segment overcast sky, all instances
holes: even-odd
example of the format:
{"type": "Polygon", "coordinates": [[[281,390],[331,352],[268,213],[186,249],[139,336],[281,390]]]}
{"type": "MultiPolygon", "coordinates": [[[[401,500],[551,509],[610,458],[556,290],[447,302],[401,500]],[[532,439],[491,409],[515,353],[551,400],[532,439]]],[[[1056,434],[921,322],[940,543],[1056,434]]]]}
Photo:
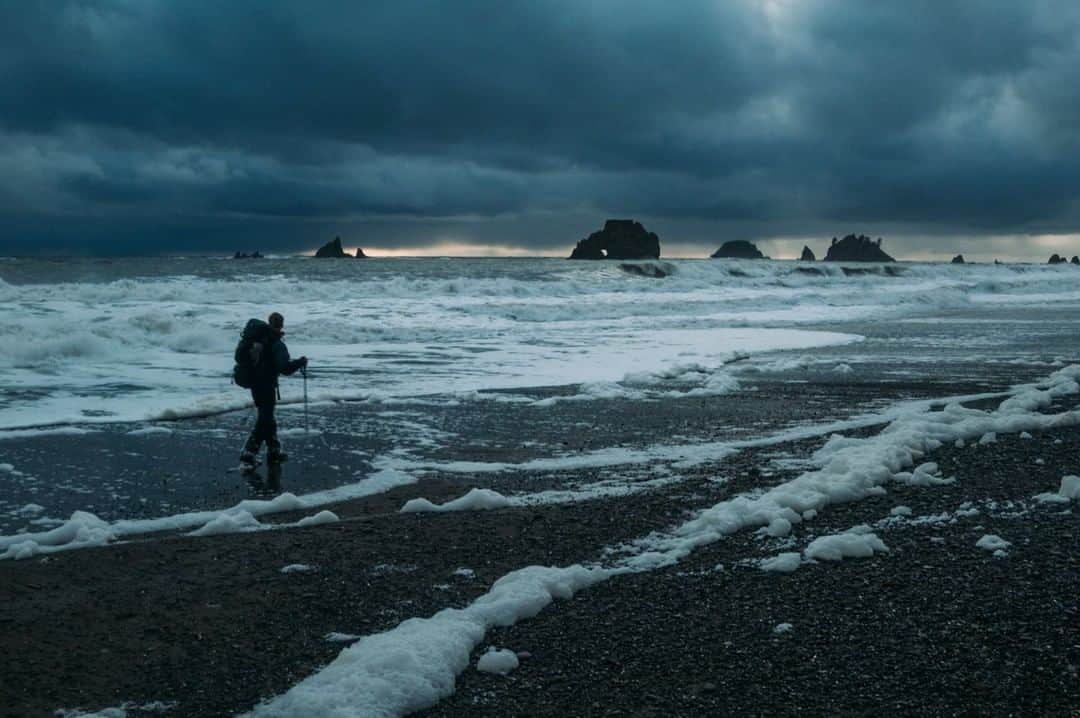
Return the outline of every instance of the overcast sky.
{"type": "Polygon", "coordinates": [[[1072,0],[833,2],[826,0],[659,1],[595,0],[329,2],[97,0],[31,2],[0,0],[0,252],[156,253],[307,250],[339,234],[346,244],[390,253],[438,245],[463,252],[564,253],[609,216],[638,218],[659,233],[667,255],[711,250],[727,239],[754,239],[776,255],[797,254],[804,241],[820,253],[830,237],[856,231],[881,237],[898,257],[966,252],[1041,259],[1049,249],[1080,254],[1080,4],[1072,0]]]}

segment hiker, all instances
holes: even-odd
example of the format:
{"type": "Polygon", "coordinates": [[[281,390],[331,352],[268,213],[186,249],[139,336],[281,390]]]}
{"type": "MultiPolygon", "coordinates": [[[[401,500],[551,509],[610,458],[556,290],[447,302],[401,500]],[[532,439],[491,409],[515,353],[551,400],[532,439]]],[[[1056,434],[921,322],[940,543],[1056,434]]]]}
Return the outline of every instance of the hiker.
{"type": "Polygon", "coordinates": [[[267,460],[272,464],[284,462],[288,458],[277,437],[277,426],[274,414],[276,401],[280,398],[278,388],[278,375],[291,375],[307,366],[308,362],[306,355],[291,361],[287,347],[282,339],[284,319],[280,313],[273,312],[266,323],[253,319],[248,322],[236,352],[238,367],[245,364],[249,372],[247,381],[236,381],[242,386],[249,385],[253,399],[258,411],[256,423],[243,449],[240,459],[244,466],[253,468],[257,462],[257,455],[264,441],[267,446],[267,460]]]}

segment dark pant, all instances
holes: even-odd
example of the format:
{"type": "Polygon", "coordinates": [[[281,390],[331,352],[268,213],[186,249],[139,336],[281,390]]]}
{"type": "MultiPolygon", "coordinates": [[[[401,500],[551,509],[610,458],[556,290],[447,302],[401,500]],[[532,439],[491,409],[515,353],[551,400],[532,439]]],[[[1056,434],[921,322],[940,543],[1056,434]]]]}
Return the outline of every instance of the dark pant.
{"type": "Polygon", "coordinates": [[[280,451],[281,447],[277,437],[277,426],[274,414],[276,402],[276,393],[273,387],[268,390],[262,389],[252,389],[252,395],[258,412],[255,426],[248,439],[244,448],[245,452],[258,453],[263,442],[267,443],[268,452],[272,454],[280,451]]]}

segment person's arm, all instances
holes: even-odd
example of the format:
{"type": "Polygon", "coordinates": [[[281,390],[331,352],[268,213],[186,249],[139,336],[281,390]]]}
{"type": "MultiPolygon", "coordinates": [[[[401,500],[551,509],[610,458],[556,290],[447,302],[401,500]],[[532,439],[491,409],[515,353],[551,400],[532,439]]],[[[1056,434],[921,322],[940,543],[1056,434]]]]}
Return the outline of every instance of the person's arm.
{"type": "Polygon", "coordinates": [[[295,360],[291,360],[287,347],[283,341],[278,341],[274,343],[273,355],[275,367],[280,374],[291,375],[301,368],[307,366],[307,360],[305,356],[295,360]]]}

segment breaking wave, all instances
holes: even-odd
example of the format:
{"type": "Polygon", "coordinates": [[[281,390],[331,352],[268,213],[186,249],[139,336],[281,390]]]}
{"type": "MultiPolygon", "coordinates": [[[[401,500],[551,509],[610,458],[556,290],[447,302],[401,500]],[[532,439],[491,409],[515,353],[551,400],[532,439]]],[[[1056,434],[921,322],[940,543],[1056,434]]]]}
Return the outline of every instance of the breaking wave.
{"type": "MultiPolygon", "coordinates": [[[[653,370],[681,361],[716,360],[718,332],[740,329],[744,334],[726,334],[727,353],[761,345],[755,330],[816,328],[826,322],[833,329],[861,321],[926,316],[993,305],[1045,307],[1080,305],[1079,269],[1073,266],[896,264],[851,265],[765,261],[675,260],[613,263],[541,259],[384,261],[328,263],[296,259],[243,264],[191,258],[110,263],[9,261],[0,266],[0,304],[7,310],[0,326],[0,360],[11,369],[0,378],[0,428],[85,419],[87,409],[116,420],[197,412],[203,406],[236,405],[237,390],[228,383],[232,349],[245,319],[279,309],[287,316],[287,337],[294,354],[306,353],[336,377],[338,395],[357,395],[358,383],[416,393],[529,385],[618,381],[646,355],[653,370]],[[591,366],[598,352],[617,359],[610,368],[591,366]],[[118,378],[139,389],[118,390],[118,378]]],[[[787,346],[769,339],[772,350],[787,346]]]]}

